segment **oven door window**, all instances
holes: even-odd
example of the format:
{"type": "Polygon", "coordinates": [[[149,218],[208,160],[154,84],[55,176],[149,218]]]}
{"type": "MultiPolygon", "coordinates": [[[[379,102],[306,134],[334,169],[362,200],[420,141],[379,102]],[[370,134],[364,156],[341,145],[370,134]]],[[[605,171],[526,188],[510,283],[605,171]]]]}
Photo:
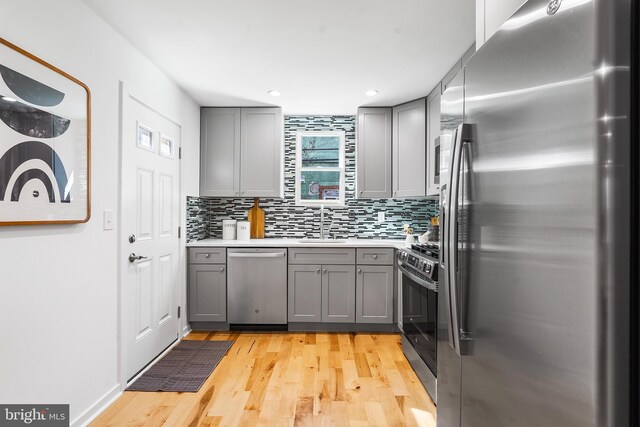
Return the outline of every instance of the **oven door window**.
{"type": "Polygon", "coordinates": [[[402,307],[403,313],[403,329],[406,336],[421,357],[433,373],[436,374],[436,351],[437,293],[418,284],[406,275],[402,275],[403,301],[402,307]]]}

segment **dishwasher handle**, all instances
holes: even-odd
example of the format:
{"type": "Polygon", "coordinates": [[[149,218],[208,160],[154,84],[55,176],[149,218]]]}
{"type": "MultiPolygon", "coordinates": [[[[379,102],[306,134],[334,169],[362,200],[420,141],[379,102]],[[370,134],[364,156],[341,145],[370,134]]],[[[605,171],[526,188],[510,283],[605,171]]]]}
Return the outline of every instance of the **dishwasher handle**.
{"type": "Polygon", "coordinates": [[[285,252],[270,252],[264,253],[266,252],[258,253],[238,252],[236,253],[229,253],[228,256],[230,258],[280,258],[285,256],[285,252]]]}

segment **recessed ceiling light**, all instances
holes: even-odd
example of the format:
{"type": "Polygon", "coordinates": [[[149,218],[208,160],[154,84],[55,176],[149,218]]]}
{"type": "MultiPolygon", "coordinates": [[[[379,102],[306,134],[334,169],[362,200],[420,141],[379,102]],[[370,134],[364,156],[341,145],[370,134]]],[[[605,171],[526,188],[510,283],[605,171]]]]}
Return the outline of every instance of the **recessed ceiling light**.
{"type": "Polygon", "coordinates": [[[2,96],[2,98],[4,101],[11,102],[16,102],[16,99],[10,97],[4,96],[2,96]]]}
{"type": "Polygon", "coordinates": [[[366,93],[367,96],[375,96],[380,92],[377,90],[368,90],[366,93]]]}
{"type": "Polygon", "coordinates": [[[281,93],[277,90],[269,90],[267,93],[272,96],[277,97],[281,95],[281,93]]]}

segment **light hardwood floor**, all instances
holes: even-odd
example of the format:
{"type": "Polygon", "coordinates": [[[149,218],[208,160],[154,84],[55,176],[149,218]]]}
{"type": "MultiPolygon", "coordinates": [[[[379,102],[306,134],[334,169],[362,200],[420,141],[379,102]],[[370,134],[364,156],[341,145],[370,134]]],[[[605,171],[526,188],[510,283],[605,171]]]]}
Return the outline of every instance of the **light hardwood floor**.
{"type": "Polygon", "coordinates": [[[197,393],[143,392],[126,392],[93,422],[91,426],[215,426],[219,425],[256,426],[304,425],[323,426],[418,426],[435,427],[435,407],[402,353],[399,334],[303,333],[251,333],[219,332],[213,333],[193,332],[186,339],[209,340],[235,340],[234,344],[215,370],[197,393]]]}

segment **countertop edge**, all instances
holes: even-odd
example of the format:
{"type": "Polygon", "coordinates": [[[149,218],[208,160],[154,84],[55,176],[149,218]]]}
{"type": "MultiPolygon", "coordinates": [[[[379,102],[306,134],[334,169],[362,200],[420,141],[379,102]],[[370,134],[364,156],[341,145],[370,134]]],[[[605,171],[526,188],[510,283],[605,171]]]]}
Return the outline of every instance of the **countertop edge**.
{"type": "Polygon", "coordinates": [[[205,239],[185,244],[187,248],[218,247],[277,247],[288,248],[292,247],[303,248],[333,248],[337,247],[360,248],[370,247],[393,248],[399,249],[406,248],[406,243],[404,240],[386,239],[349,239],[341,243],[336,242],[335,244],[327,243],[302,243],[295,239],[253,239],[244,241],[215,239],[205,239]]]}

